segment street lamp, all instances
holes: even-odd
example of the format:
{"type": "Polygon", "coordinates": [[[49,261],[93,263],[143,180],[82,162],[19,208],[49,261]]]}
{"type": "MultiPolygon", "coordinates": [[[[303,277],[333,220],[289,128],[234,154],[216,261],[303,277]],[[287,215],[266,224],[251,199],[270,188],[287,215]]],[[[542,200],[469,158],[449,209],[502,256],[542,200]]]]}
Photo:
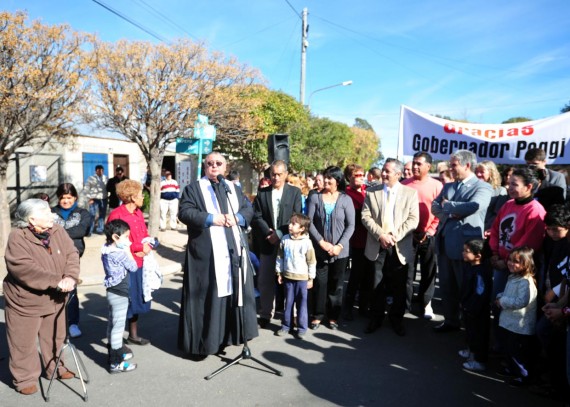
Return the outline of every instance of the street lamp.
{"type": "Polygon", "coordinates": [[[348,80],[340,83],[324,87],[316,90],[310,93],[307,106],[307,108],[310,108],[310,105],[311,99],[313,95],[314,94],[321,91],[335,87],[342,86],[347,86],[352,85],[353,81],[352,80],[348,80]]]}

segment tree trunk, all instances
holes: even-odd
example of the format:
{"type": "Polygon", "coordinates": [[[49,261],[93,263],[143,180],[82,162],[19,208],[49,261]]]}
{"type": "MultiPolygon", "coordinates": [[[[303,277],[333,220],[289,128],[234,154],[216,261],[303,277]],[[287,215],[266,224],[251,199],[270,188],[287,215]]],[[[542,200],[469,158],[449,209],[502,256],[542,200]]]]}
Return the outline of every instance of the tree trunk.
{"type": "Polygon", "coordinates": [[[9,234],[11,229],[11,224],[10,211],[8,199],[7,178],[7,169],[3,166],[0,170],[0,257],[4,257],[9,234]]]}
{"type": "Polygon", "coordinates": [[[160,206],[160,190],[162,159],[162,154],[156,153],[158,154],[152,154],[149,164],[151,175],[150,198],[149,219],[148,228],[150,236],[157,237],[159,230],[160,206]]]}

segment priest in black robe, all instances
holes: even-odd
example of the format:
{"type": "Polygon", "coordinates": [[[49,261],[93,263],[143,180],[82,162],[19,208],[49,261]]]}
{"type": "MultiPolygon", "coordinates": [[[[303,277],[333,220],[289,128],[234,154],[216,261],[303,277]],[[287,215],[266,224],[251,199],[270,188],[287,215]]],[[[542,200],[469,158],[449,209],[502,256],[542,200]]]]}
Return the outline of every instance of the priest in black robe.
{"type": "Polygon", "coordinates": [[[226,160],[220,153],[214,152],[205,157],[204,168],[205,176],[185,187],[180,201],[178,217],[180,221],[187,225],[188,239],[184,272],[178,336],[178,347],[193,358],[199,360],[208,355],[220,352],[226,345],[237,345],[243,343],[244,336],[248,340],[258,336],[255,299],[253,288],[253,271],[247,256],[248,248],[241,246],[248,244],[238,235],[244,232],[253,216],[253,209],[246,196],[233,183],[222,180],[226,187],[217,180],[218,175],[224,175],[226,171],[226,160]],[[240,318],[240,307],[244,314],[243,324],[240,318]],[[244,271],[244,283],[242,283],[240,268],[244,271]]]}

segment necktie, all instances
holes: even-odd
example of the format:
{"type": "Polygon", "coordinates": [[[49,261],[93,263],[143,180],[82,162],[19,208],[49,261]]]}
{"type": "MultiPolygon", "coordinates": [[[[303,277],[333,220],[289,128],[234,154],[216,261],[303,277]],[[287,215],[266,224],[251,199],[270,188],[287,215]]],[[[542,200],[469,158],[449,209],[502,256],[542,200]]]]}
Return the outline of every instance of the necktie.
{"type": "Polygon", "coordinates": [[[456,188],[456,194],[460,191],[463,185],[464,185],[462,181],[459,181],[456,188]]]}

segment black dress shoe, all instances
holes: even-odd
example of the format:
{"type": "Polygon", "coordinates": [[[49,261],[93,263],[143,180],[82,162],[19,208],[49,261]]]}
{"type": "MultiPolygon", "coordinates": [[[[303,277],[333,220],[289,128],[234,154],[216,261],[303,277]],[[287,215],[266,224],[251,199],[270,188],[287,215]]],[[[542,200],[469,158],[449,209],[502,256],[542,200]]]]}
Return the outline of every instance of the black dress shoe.
{"type": "Polygon", "coordinates": [[[268,318],[260,318],[262,317],[258,318],[258,323],[260,328],[264,329],[265,328],[269,325],[270,321],[268,318]]]}
{"type": "Polygon", "coordinates": [[[188,359],[195,362],[199,362],[204,360],[206,359],[208,355],[194,354],[191,354],[187,355],[187,357],[188,359]]]}
{"type": "Polygon", "coordinates": [[[434,327],[433,330],[438,333],[444,333],[448,332],[457,331],[461,329],[457,326],[452,325],[445,322],[442,323],[434,327]]]}
{"type": "Polygon", "coordinates": [[[399,323],[401,324],[394,324],[392,327],[395,333],[399,336],[405,336],[406,332],[405,328],[404,328],[403,324],[399,323]]]}
{"type": "Polygon", "coordinates": [[[372,319],[371,319],[364,331],[364,333],[369,334],[374,332],[381,327],[382,323],[382,320],[381,320],[374,318],[372,319]]]}

